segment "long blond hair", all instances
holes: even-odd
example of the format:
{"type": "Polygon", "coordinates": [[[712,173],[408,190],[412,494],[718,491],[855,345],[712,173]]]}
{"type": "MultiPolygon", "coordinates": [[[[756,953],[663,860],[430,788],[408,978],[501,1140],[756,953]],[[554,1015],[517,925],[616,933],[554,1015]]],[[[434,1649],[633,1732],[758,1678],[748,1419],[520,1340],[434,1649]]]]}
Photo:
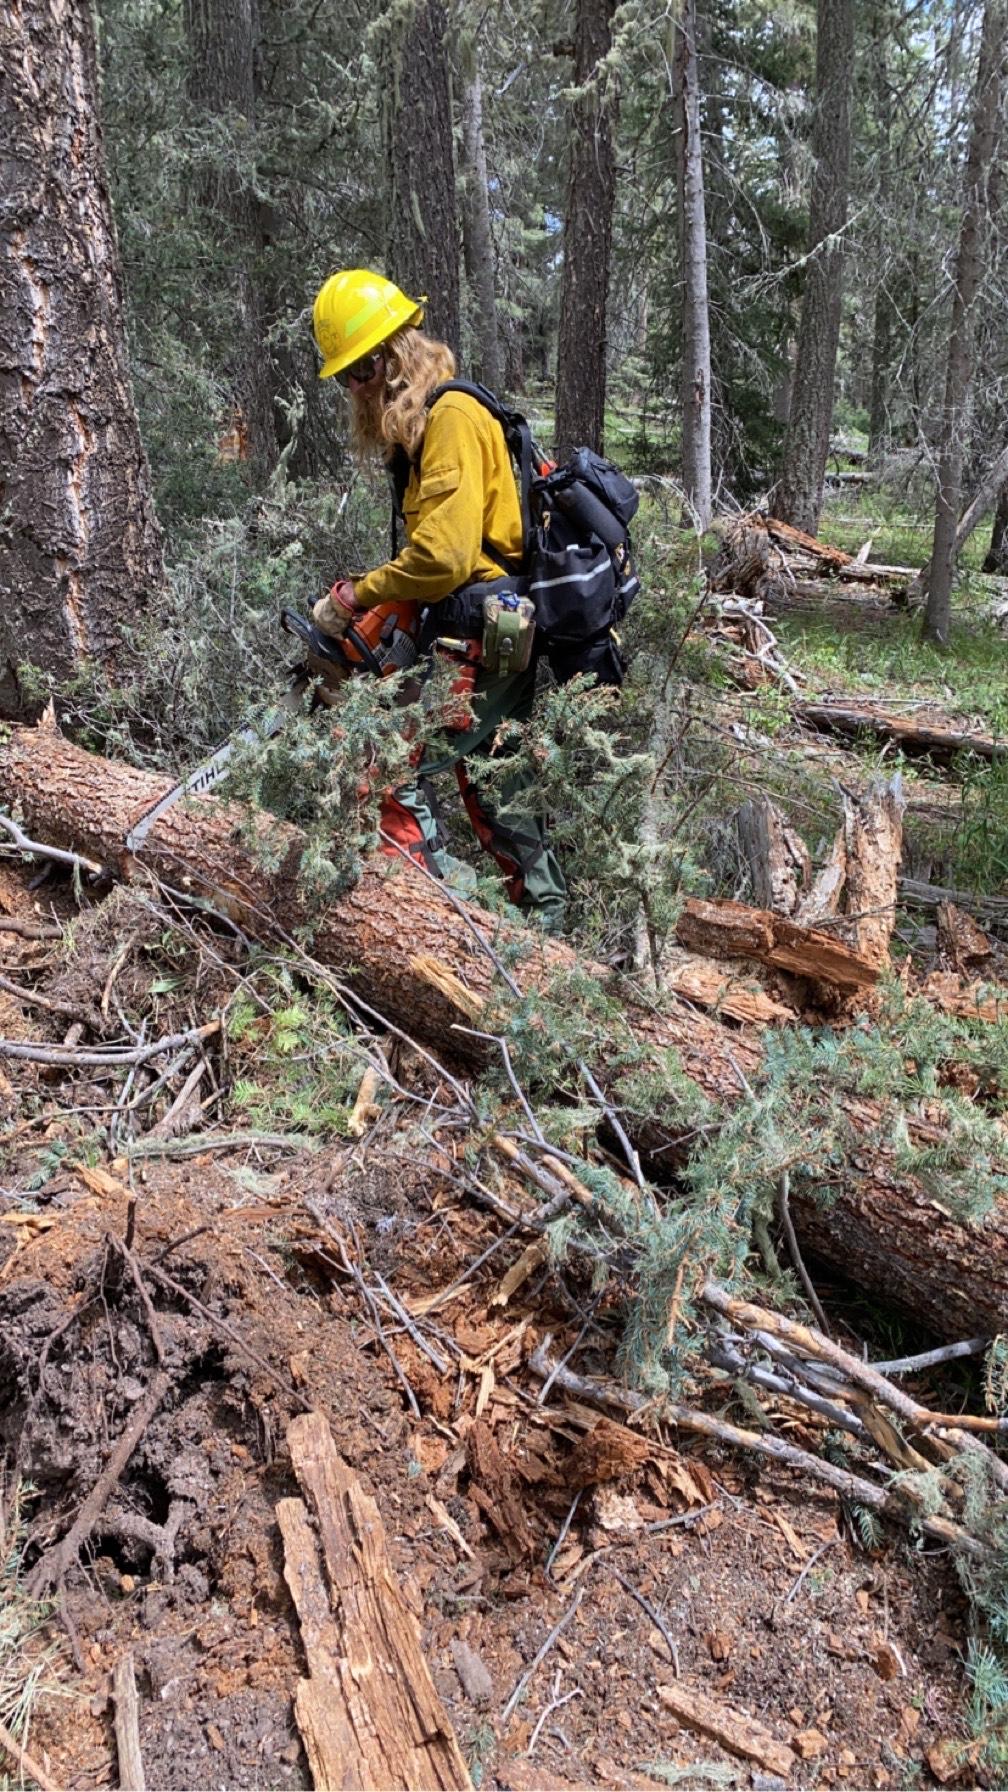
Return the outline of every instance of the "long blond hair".
{"type": "Polygon", "coordinates": [[[385,387],[383,392],[353,405],[353,435],[356,446],[367,453],[401,446],[413,458],[420,452],[427,423],[426,399],[438,384],[455,377],[456,360],[447,345],[408,325],[383,344],[385,363],[385,387]]]}

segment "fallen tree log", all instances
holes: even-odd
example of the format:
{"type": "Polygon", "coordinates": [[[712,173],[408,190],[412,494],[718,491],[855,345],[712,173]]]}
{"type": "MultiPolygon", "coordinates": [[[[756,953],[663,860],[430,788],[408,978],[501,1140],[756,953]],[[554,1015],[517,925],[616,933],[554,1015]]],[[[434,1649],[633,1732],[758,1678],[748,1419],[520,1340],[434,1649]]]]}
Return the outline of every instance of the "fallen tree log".
{"type": "MultiPolygon", "coordinates": [[[[366,864],[359,883],[313,917],[297,875],[305,838],[296,828],[208,796],[174,806],[150,827],[137,859],[124,850],[125,835],[171,786],[168,779],[90,755],[50,729],[13,729],[0,736],[0,791],[37,836],[99,859],[119,878],[142,877],[147,870],[228,912],[258,938],[286,937],[313,921],[315,958],[339,971],[371,1007],[426,1043],[475,1062],[487,1047],[458,1030],[495,991],[494,953],[514,953],[511,970],[527,993],[570,978],[579,970],[607,976],[563,945],[473,908],[467,927],[448,895],[413,868],[381,857],[366,864]]],[[[828,1203],[793,1185],[790,1208],[803,1248],[885,1298],[901,1304],[945,1338],[1008,1328],[1008,1201],[1001,1201],[977,1224],[959,1223],[898,1165],[898,1142],[880,1137],[878,1105],[851,1097],[843,1106],[852,1141],[847,1161],[831,1173],[828,1203]]],[[[623,1002],[625,1039],[662,1059],[675,1052],[684,1071],[709,1098],[735,1107],[760,1078],[763,1057],[759,1033],[733,1030],[672,997],[663,1013],[615,987],[623,1002]]],[[[675,1100],[664,1111],[624,1112],[625,1124],[643,1148],[671,1153],[692,1126],[675,1100]]],[[[940,1143],[941,1129],[911,1114],[910,1133],[940,1143]]],[[[599,1067],[610,1088],[618,1079],[599,1067]]]]}
{"type": "Polygon", "coordinates": [[[968,751],[989,761],[1005,754],[1007,746],[987,735],[938,723],[917,720],[913,715],[900,716],[884,709],[827,703],[817,704],[805,702],[796,705],[796,718],[819,730],[849,738],[869,734],[883,740],[891,740],[908,754],[923,755],[947,764],[961,752],[968,751]]]}

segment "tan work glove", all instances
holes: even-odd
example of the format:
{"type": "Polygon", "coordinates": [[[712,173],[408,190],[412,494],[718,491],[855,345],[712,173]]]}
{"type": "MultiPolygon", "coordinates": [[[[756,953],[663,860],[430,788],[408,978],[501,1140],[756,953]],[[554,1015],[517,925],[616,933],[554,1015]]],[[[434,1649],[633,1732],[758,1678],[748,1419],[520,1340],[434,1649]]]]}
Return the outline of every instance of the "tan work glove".
{"type": "Polygon", "coordinates": [[[342,638],[357,613],[357,608],[353,583],[349,580],[339,580],[328,594],[315,603],[312,613],[314,622],[323,632],[337,639],[342,638]]]}

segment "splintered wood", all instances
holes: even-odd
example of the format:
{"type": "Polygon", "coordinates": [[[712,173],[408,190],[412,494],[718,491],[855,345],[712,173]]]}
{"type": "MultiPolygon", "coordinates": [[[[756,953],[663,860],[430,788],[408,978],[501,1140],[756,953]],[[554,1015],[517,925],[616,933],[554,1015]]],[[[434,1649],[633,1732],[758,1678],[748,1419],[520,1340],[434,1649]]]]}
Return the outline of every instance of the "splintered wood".
{"type": "Polygon", "coordinates": [[[782,916],[727,900],[688,899],[677,926],[677,938],[688,949],[714,956],[751,958],[788,972],[829,983],[846,992],[872,987],[879,977],[879,966],[825,931],[803,928],[782,916]]]}
{"type": "Polygon", "coordinates": [[[661,1702],[684,1728],[715,1741],[732,1754],[763,1767],[770,1773],[789,1779],[797,1758],[790,1748],[776,1739],[768,1729],[746,1714],[716,1702],[698,1690],[689,1689],[677,1683],[659,1686],[658,1695],[661,1702]]]}
{"type": "Polygon", "coordinates": [[[281,1499],[276,1509],[285,1549],[285,1576],[298,1613],[309,1675],[298,1684],[294,1709],[317,1792],[390,1788],[412,1789],[471,1788],[471,1781],[449,1720],[436,1691],[421,1647],[417,1621],[404,1603],[388,1554],[385,1533],[376,1503],[336,1451],[325,1415],[312,1411],[293,1420],[286,1433],[293,1466],[306,1499],[281,1499]]]}

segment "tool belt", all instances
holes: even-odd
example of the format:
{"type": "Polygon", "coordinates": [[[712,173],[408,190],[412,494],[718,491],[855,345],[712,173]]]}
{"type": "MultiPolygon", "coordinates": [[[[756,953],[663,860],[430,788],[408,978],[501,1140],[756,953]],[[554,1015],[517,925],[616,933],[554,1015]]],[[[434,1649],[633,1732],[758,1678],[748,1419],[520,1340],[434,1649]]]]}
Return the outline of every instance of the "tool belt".
{"type": "Polygon", "coordinates": [[[518,575],[508,575],[493,580],[475,582],[462,587],[437,604],[428,607],[421,623],[420,650],[427,651],[439,641],[446,639],[481,643],[481,658],[484,668],[491,673],[516,673],[526,670],[531,661],[535,632],[535,609],[527,595],[527,580],[518,575]]]}

